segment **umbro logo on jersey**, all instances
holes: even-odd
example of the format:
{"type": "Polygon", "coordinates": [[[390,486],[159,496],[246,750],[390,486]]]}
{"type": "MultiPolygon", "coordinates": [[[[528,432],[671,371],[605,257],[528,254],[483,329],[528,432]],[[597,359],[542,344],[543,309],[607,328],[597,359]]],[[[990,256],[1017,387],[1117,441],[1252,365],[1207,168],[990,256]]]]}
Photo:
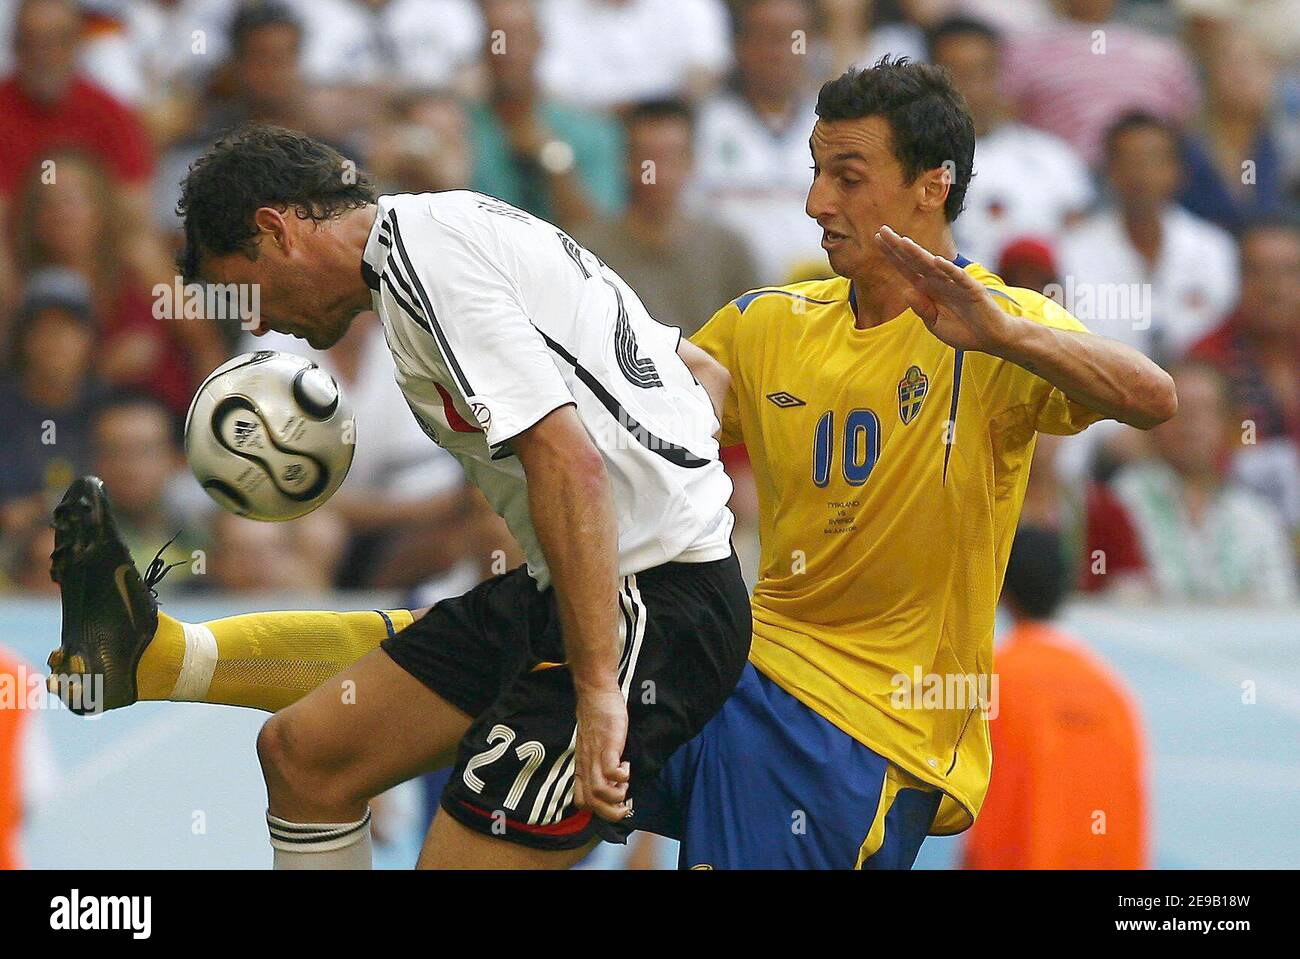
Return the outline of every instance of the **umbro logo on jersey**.
{"type": "Polygon", "coordinates": [[[792,408],[806,405],[805,401],[785,391],[771,393],[766,395],[766,398],[779,408],[792,408]]]}

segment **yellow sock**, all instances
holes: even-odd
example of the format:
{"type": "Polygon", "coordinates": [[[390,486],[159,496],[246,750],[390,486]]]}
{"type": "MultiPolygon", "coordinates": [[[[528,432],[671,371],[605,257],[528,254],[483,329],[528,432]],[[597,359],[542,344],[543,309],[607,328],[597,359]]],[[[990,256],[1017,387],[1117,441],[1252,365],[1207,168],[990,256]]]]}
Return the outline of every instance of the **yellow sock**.
{"type": "Polygon", "coordinates": [[[234,705],[273,711],[289,705],[379,645],[387,636],[410,625],[414,618],[408,610],[344,612],[320,611],[289,611],[248,614],[197,624],[182,623],[160,611],[157,631],[138,664],[136,677],[140,700],[196,701],[234,705]]]}

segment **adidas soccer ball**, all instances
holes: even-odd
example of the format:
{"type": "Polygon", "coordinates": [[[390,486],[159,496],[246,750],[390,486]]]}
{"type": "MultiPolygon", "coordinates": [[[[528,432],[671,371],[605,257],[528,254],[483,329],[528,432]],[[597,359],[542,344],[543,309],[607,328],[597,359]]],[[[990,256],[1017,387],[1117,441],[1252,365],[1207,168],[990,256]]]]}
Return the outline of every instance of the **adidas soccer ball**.
{"type": "Polygon", "coordinates": [[[214,370],[199,387],[185,421],[185,451],[191,470],[207,493],[222,506],[237,515],[264,521],[283,521],[300,517],[324,503],[341,485],[351,464],[355,446],[355,426],[351,407],[335,379],[314,363],[296,355],[272,350],[239,355],[214,370]]]}

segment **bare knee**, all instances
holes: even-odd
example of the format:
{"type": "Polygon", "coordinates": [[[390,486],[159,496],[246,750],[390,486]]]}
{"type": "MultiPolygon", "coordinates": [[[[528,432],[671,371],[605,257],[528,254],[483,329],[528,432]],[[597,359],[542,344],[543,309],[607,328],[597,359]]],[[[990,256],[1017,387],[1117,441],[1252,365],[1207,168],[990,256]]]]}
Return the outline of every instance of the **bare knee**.
{"type": "Polygon", "coordinates": [[[272,812],[283,817],[303,821],[350,821],[360,815],[370,797],[360,794],[350,779],[344,757],[332,755],[328,745],[304,730],[291,710],[274,714],[263,726],[257,738],[256,748],[266,784],[272,812]]]}

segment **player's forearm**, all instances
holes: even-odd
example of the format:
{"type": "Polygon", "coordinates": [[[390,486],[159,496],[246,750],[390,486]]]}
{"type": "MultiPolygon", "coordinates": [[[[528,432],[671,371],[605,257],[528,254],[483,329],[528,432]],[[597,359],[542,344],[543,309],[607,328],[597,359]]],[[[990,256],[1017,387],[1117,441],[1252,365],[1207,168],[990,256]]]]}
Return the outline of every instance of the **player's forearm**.
{"type": "Polygon", "coordinates": [[[1141,429],[1149,429],[1172,417],[1178,407],[1172,378],[1151,360],[1133,348],[1114,340],[1086,333],[1059,330],[1028,321],[1016,326],[1010,344],[998,354],[1046,380],[1076,402],[1116,420],[1141,429]]]}
{"type": "Polygon", "coordinates": [[[618,641],[618,534],[612,492],[602,459],[593,449],[588,453],[534,461],[528,475],[529,502],[533,524],[552,576],[570,672],[580,695],[586,690],[606,690],[617,687],[618,641]]]}

